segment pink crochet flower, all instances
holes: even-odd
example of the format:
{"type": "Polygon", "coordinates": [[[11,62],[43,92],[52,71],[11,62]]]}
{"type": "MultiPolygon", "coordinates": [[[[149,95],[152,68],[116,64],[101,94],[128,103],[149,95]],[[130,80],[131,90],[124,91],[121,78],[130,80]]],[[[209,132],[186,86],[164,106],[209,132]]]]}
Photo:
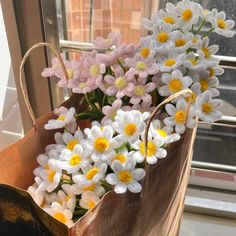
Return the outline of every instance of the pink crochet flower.
{"type": "Polygon", "coordinates": [[[117,68],[115,71],[115,76],[107,75],[104,78],[104,79],[109,86],[106,90],[106,94],[110,96],[114,96],[114,95],[119,99],[125,96],[130,96],[134,88],[134,84],[132,83],[134,79],[134,77],[132,73],[128,72],[124,73],[124,71],[117,68]]]}
{"type": "Polygon", "coordinates": [[[104,116],[101,122],[103,124],[109,120],[114,120],[115,115],[116,117],[117,109],[118,111],[121,107],[122,105],[122,100],[118,99],[116,100],[112,103],[112,106],[108,106],[108,105],[103,107],[102,110],[102,111],[105,116],[105,118],[104,116]]]}
{"type": "Polygon", "coordinates": [[[156,84],[154,82],[150,82],[146,84],[147,80],[147,78],[143,78],[139,77],[138,80],[134,80],[133,84],[134,82],[135,87],[132,93],[131,100],[130,98],[130,103],[135,104],[137,104],[141,102],[142,101],[146,103],[150,102],[152,98],[150,94],[148,94],[156,88],[156,84]]]}
{"type": "Polygon", "coordinates": [[[98,37],[94,40],[92,42],[94,45],[100,48],[105,49],[111,48],[113,46],[118,46],[120,43],[121,38],[121,34],[119,33],[117,33],[111,32],[108,36],[107,38],[99,37],[98,37]]]}
{"type": "Polygon", "coordinates": [[[156,74],[158,72],[158,68],[156,63],[154,63],[154,59],[150,57],[146,58],[138,54],[136,54],[133,58],[129,58],[125,59],[125,61],[128,67],[130,67],[129,71],[136,75],[138,75],[141,77],[142,77],[146,78],[149,74],[152,75],[156,74]]]}
{"type": "Polygon", "coordinates": [[[83,78],[87,78],[87,82],[92,85],[96,85],[96,87],[99,87],[102,82],[103,74],[105,73],[106,69],[105,65],[102,63],[100,61],[97,57],[97,54],[94,53],[92,57],[90,54],[84,59],[83,68],[83,72],[82,70],[81,75],[83,78]]]}
{"type": "Polygon", "coordinates": [[[60,87],[66,87],[68,84],[70,80],[76,80],[79,76],[80,72],[79,71],[79,62],[75,61],[69,61],[64,59],[63,56],[62,56],[65,67],[68,75],[69,81],[68,81],[60,64],[58,58],[54,57],[52,60],[52,67],[45,68],[41,74],[44,77],[56,76],[56,77],[60,78],[58,85],[60,87]]]}

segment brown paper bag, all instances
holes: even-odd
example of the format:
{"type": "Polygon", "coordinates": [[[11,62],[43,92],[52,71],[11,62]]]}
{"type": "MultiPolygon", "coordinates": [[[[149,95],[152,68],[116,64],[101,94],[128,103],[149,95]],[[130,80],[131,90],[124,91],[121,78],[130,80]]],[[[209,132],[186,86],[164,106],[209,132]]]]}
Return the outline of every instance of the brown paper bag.
{"type": "MultiPolygon", "coordinates": [[[[143,191],[138,194],[128,192],[124,194],[118,195],[111,191],[104,195],[100,202],[69,229],[63,224],[55,219],[40,208],[26,191],[28,187],[34,182],[33,170],[37,165],[36,156],[43,152],[45,146],[53,142],[54,131],[49,131],[44,129],[44,125],[50,119],[54,117],[53,113],[48,114],[35,120],[33,113],[26,95],[25,96],[31,117],[33,120],[34,126],[24,138],[0,152],[0,235],[50,235],[103,236],[139,236],[153,235],[164,236],[177,236],[181,219],[191,162],[193,146],[196,130],[187,130],[179,141],[170,145],[168,149],[168,154],[166,158],[158,161],[156,165],[151,166],[147,165],[146,172],[146,176],[142,183],[143,187],[143,191]]],[[[78,101],[72,97],[62,105],[67,107],[78,106],[78,101]]],[[[173,96],[163,103],[159,105],[149,119],[149,124],[161,106],[177,97],[173,96]]],[[[177,94],[179,96],[190,92],[184,91],[177,94]]],[[[44,46],[49,44],[41,43],[34,47],[44,46]]]]}

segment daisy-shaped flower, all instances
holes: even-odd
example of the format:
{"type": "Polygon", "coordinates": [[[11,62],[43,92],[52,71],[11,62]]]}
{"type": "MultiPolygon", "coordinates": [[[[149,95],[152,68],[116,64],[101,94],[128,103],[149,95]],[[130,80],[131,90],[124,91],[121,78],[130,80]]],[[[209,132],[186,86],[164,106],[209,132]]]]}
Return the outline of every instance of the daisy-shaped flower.
{"type": "Polygon", "coordinates": [[[45,191],[38,191],[36,195],[36,191],[38,187],[42,182],[42,179],[40,177],[36,176],[34,180],[35,180],[35,183],[27,189],[27,191],[38,205],[41,207],[43,206],[44,199],[45,197],[45,193],[46,195],[45,191]]]}
{"type": "Polygon", "coordinates": [[[144,137],[142,137],[142,140],[138,140],[132,144],[132,147],[138,151],[134,153],[134,157],[135,159],[138,163],[142,163],[145,159],[146,156],[146,159],[147,163],[152,164],[158,163],[157,162],[157,160],[161,158],[165,158],[167,154],[167,151],[161,147],[164,145],[164,140],[160,138],[157,138],[153,139],[151,135],[148,135],[147,150],[146,152],[144,137]],[[146,155],[147,152],[147,157],[146,155]]]}
{"type": "Polygon", "coordinates": [[[208,73],[208,76],[209,78],[213,78],[219,75],[222,75],[224,73],[224,69],[217,64],[216,65],[208,67],[206,69],[208,73]]]}
{"type": "Polygon", "coordinates": [[[161,56],[161,57],[157,59],[157,63],[161,72],[169,72],[176,69],[183,64],[184,60],[185,60],[186,54],[184,53],[179,54],[175,53],[172,52],[165,56],[161,56]]]}
{"type": "Polygon", "coordinates": [[[178,141],[180,139],[180,135],[176,133],[173,133],[173,129],[169,126],[162,126],[161,121],[156,119],[151,124],[150,128],[150,132],[154,139],[162,139],[164,142],[166,144],[178,141]]]}
{"type": "Polygon", "coordinates": [[[119,33],[112,32],[108,34],[107,38],[99,37],[97,37],[94,41],[93,39],[92,43],[99,48],[106,49],[108,49],[112,47],[113,46],[118,46],[120,43],[121,38],[121,34],[119,33]]]}
{"type": "Polygon", "coordinates": [[[193,34],[189,33],[182,33],[181,31],[177,30],[176,30],[172,32],[172,40],[173,40],[176,52],[184,52],[189,48],[191,47],[192,43],[193,34]]]}
{"type": "Polygon", "coordinates": [[[84,147],[91,151],[92,153],[91,158],[94,162],[98,162],[105,161],[111,156],[114,154],[114,148],[118,147],[120,143],[117,143],[113,137],[113,133],[114,133],[113,129],[109,126],[104,126],[102,129],[96,126],[95,126],[90,129],[87,128],[83,131],[87,134],[88,140],[84,143],[84,147]]]}
{"type": "Polygon", "coordinates": [[[218,45],[214,45],[208,46],[209,44],[209,39],[208,37],[204,37],[201,41],[199,41],[197,53],[202,60],[204,60],[204,64],[205,63],[210,66],[213,64],[217,64],[219,61],[219,60],[213,57],[219,49],[219,47],[218,45]]]}
{"type": "Polygon", "coordinates": [[[134,155],[133,151],[129,152],[128,152],[127,148],[122,148],[122,149],[118,151],[118,152],[114,154],[110,160],[110,161],[109,165],[110,164],[114,161],[116,160],[123,164],[123,165],[129,160],[127,159],[133,158],[133,153],[134,155]]]}
{"type": "Polygon", "coordinates": [[[112,104],[112,106],[107,105],[102,108],[102,111],[105,116],[102,120],[101,123],[103,124],[108,120],[114,120],[115,117],[117,112],[122,106],[122,100],[120,99],[115,100],[112,104]]]}
{"type": "Polygon", "coordinates": [[[65,127],[70,130],[70,132],[74,133],[76,129],[77,124],[76,126],[75,112],[75,108],[73,107],[71,107],[68,111],[68,109],[62,106],[61,107],[54,110],[54,114],[58,116],[58,118],[49,120],[47,124],[45,124],[44,128],[48,130],[55,129],[59,129],[65,127]]]}
{"type": "MultiPolygon", "coordinates": [[[[191,101],[192,105],[194,105],[196,101],[196,98],[201,95],[201,87],[200,83],[196,82],[192,84],[190,88],[191,91],[193,92],[191,96],[191,101]]],[[[188,102],[189,100],[189,96],[186,96],[185,100],[188,102]]]]}
{"type": "Polygon", "coordinates": [[[66,170],[69,174],[77,173],[78,171],[81,167],[85,167],[89,162],[88,157],[91,152],[82,147],[82,146],[78,144],[74,147],[73,151],[71,151],[68,149],[66,149],[62,150],[60,157],[60,160],[58,161],[58,165],[62,170],[66,170]]]}
{"type": "Polygon", "coordinates": [[[176,11],[179,17],[179,21],[178,23],[180,28],[185,31],[189,30],[192,26],[192,25],[197,23],[198,21],[201,8],[200,9],[199,4],[193,2],[188,0],[182,0],[182,1],[178,3],[176,7],[176,11]]]}
{"type": "Polygon", "coordinates": [[[74,194],[79,195],[80,195],[87,191],[91,191],[97,193],[95,194],[99,196],[99,197],[103,196],[105,193],[105,189],[102,187],[100,182],[93,183],[87,184],[81,184],[81,181],[80,184],[74,184],[71,186],[71,190],[72,190],[74,194]]]}
{"type": "Polygon", "coordinates": [[[127,65],[130,69],[129,70],[132,74],[137,75],[138,75],[143,78],[145,78],[149,75],[153,75],[157,73],[158,72],[158,68],[153,58],[149,57],[150,58],[145,58],[139,54],[137,54],[132,58],[126,58],[125,61],[127,65]]]}
{"type": "Polygon", "coordinates": [[[213,18],[213,12],[208,9],[204,9],[200,4],[199,6],[200,10],[199,13],[200,17],[207,22],[212,22],[213,18]]]}
{"type": "Polygon", "coordinates": [[[53,217],[56,219],[69,227],[72,227],[74,223],[73,223],[72,219],[73,215],[71,211],[63,207],[58,203],[57,202],[53,202],[49,208],[45,208],[43,209],[53,217]]]}
{"type": "Polygon", "coordinates": [[[189,52],[186,56],[185,61],[184,59],[183,66],[184,66],[190,70],[198,71],[203,70],[206,66],[204,62],[204,60],[199,59],[195,54],[194,52],[189,52]]]}
{"type": "MultiPolygon", "coordinates": [[[[56,76],[61,79],[60,80],[58,83],[58,86],[61,87],[66,87],[69,81],[67,81],[67,80],[57,57],[53,57],[55,58],[52,58],[52,63],[51,61],[52,66],[44,69],[41,75],[44,77],[56,76]]],[[[63,62],[64,63],[68,76],[69,80],[74,80],[78,79],[80,73],[79,72],[79,63],[76,61],[69,61],[64,59],[63,55],[62,54],[63,62]]]]}
{"type": "Polygon", "coordinates": [[[115,76],[107,75],[104,78],[105,81],[108,85],[106,91],[105,91],[107,95],[111,96],[115,96],[114,95],[119,99],[125,96],[126,95],[128,96],[132,91],[134,88],[134,86],[132,82],[134,79],[134,74],[128,71],[125,74],[123,70],[115,70],[115,76]]]}
{"type": "Polygon", "coordinates": [[[159,23],[153,27],[153,33],[152,37],[155,41],[155,48],[158,53],[162,53],[169,49],[173,47],[174,44],[172,40],[172,26],[163,22],[159,21],[159,23]]]}
{"type": "Polygon", "coordinates": [[[150,113],[144,112],[146,113],[141,113],[140,111],[134,110],[128,111],[118,110],[115,120],[112,126],[114,129],[118,134],[115,138],[120,144],[122,144],[126,142],[131,142],[138,138],[141,134],[143,131],[145,127],[145,123],[144,121],[148,118],[149,114],[150,113]]]}
{"type": "Polygon", "coordinates": [[[210,91],[213,97],[215,97],[219,95],[219,90],[215,87],[218,87],[219,83],[219,82],[218,78],[215,77],[211,78],[207,76],[209,75],[208,71],[202,71],[198,76],[198,82],[200,83],[201,87],[201,92],[204,92],[208,90],[210,91]]]}
{"type": "Polygon", "coordinates": [[[179,70],[175,70],[170,73],[163,73],[161,77],[162,78],[162,82],[166,85],[160,87],[159,90],[160,95],[163,96],[168,96],[175,93],[188,88],[192,83],[192,78],[188,76],[184,76],[183,78],[182,72],[179,70]]]}
{"type": "Polygon", "coordinates": [[[152,104],[152,100],[148,102],[141,102],[141,104],[134,104],[129,110],[133,109],[134,110],[138,110],[142,112],[142,113],[146,112],[150,112],[154,110],[156,108],[151,106],[152,104]]]}
{"type": "Polygon", "coordinates": [[[99,87],[102,82],[103,74],[105,73],[106,69],[104,64],[98,59],[97,55],[94,57],[90,57],[92,56],[87,57],[84,63],[84,70],[82,73],[83,76],[87,78],[88,83],[90,83],[99,87]]]}
{"type": "Polygon", "coordinates": [[[145,173],[144,169],[139,168],[135,169],[135,164],[136,164],[135,160],[131,159],[129,159],[126,163],[125,165],[124,165],[118,161],[114,161],[111,166],[111,167],[114,172],[115,173],[108,174],[106,178],[106,180],[109,184],[114,185],[115,185],[114,190],[116,193],[120,194],[124,193],[128,190],[127,189],[131,192],[136,193],[140,192],[142,190],[142,186],[137,182],[144,178],[145,174],[145,173]]]}
{"type": "Polygon", "coordinates": [[[137,49],[137,53],[138,53],[144,58],[152,57],[154,54],[154,41],[149,37],[142,37],[140,41],[140,44],[138,48],[137,49]]]}
{"type": "Polygon", "coordinates": [[[95,81],[89,80],[85,79],[87,80],[77,80],[74,84],[72,89],[73,93],[84,94],[88,93],[96,89],[97,87],[97,85],[93,82],[95,81]]]}
{"type": "Polygon", "coordinates": [[[82,194],[81,199],[79,203],[80,207],[85,208],[83,209],[87,209],[89,210],[93,208],[97,205],[100,200],[99,196],[97,196],[94,192],[90,191],[87,191],[82,194]]]}
{"type": "Polygon", "coordinates": [[[176,107],[175,106],[171,104],[168,104],[165,106],[166,112],[171,116],[164,119],[164,123],[168,126],[175,127],[175,131],[180,134],[184,133],[186,127],[190,128],[194,128],[196,124],[196,122],[194,118],[195,114],[195,112],[193,108],[191,108],[189,109],[189,113],[187,113],[187,102],[183,99],[177,100],[176,107]]]}
{"type": "Polygon", "coordinates": [[[213,122],[218,120],[221,118],[222,114],[218,109],[222,106],[222,101],[218,99],[212,99],[211,93],[208,91],[207,91],[203,93],[202,96],[197,98],[196,103],[196,115],[202,120],[206,122],[213,123],[213,122]]]}
{"type": "Polygon", "coordinates": [[[72,213],[74,211],[76,203],[76,197],[73,191],[72,190],[72,186],[69,184],[63,184],[62,187],[63,190],[59,190],[58,193],[59,200],[61,205],[65,208],[69,209],[72,213]]]}
{"type": "Polygon", "coordinates": [[[49,159],[50,159],[48,155],[44,154],[41,154],[37,156],[37,161],[39,165],[33,172],[35,176],[38,176],[42,170],[47,170],[49,168],[48,163],[49,159]]]}
{"type": "Polygon", "coordinates": [[[162,9],[158,11],[158,13],[156,15],[157,19],[160,20],[161,20],[167,24],[169,24],[173,27],[171,28],[175,28],[177,23],[178,23],[178,16],[176,12],[176,7],[171,3],[167,3],[166,6],[165,10],[167,11],[162,10],[162,9]]]}
{"type": "Polygon", "coordinates": [[[152,98],[150,94],[149,93],[153,91],[156,87],[156,84],[153,82],[148,82],[147,84],[147,78],[143,78],[139,77],[138,79],[133,81],[134,86],[135,86],[133,91],[132,92],[131,96],[130,103],[134,104],[138,104],[142,101],[146,103],[148,103],[150,102],[152,98]]]}
{"type": "Polygon", "coordinates": [[[212,10],[213,17],[211,19],[212,26],[214,27],[214,31],[218,34],[222,35],[226,37],[233,37],[235,33],[232,29],[234,28],[235,22],[232,20],[226,20],[226,15],[224,11],[218,12],[217,8],[212,10]]]}
{"type": "Polygon", "coordinates": [[[68,150],[73,151],[74,147],[78,144],[84,145],[83,144],[83,140],[84,136],[81,130],[78,129],[73,136],[72,134],[71,134],[67,132],[64,132],[62,135],[62,139],[63,143],[67,149],[70,149],[68,150]]]}
{"type": "Polygon", "coordinates": [[[48,162],[48,168],[44,170],[42,170],[39,174],[43,181],[42,182],[39,186],[36,192],[36,194],[39,192],[47,190],[48,192],[52,192],[53,190],[57,188],[60,182],[62,174],[62,170],[58,167],[57,162],[56,160],[52,159],[51,158],[48,162]]]}
{"type": "Polygon", "coordinates": [[[99,181],[104,179],[106,171],[107,171],[107,166],[105,163],[99,164],[101,165],[95,164],[94,166],[90,165],[90,164],[85,167],[82,168],[82,173],[84,174],[79,174],[79,173],[73,176],[73,181],[77,184],[83,187],[84,186],[90,186],[99,182],[99,181]]]}

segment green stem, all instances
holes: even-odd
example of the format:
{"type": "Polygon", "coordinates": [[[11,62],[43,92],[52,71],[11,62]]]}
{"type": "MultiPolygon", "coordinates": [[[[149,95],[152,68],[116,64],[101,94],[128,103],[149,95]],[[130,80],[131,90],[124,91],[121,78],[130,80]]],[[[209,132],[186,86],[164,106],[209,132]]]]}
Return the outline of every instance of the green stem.
{"type": "Polygon", "coordinates": [[[205,19],[204,19],[201,24],[199,28],[198,29],[195,34],[198,34],[202,28],[205,24],[206,23],[205,19]]]}
{"type": "Polygon", "coordinates": [[[81,210],[76,210],[74,211],[74,215],[84,215],[87,211],[87,209],[79,209],[81,210]]]}
{"type": "Polygon", "coordinates": [[[205,33],[202,37],[203,38],[207,36],[208,36],[208,34],[212,32],[213,30],[214,32],[214,28],[211,28],[210,30],[205,33]]]}
{"type": "Polygon", "coordinates": [[[125,73],[125,71],[126,71],[124,67],[120,61],[119,60],[118,58],[117,60],[118,64],[121,66],[125,73]]]}

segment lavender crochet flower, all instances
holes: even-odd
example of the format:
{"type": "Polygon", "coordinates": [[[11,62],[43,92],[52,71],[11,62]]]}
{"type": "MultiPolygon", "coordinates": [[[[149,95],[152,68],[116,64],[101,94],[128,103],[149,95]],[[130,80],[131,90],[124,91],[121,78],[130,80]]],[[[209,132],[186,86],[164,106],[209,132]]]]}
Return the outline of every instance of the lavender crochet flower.
{"type": "Polygon", "coordinates": [[[158,72],[158,68],[156,64],[155,62],[154,64],[154,59],[150,57],[149,58],[145,58],[142,56],[138,54],[137,54],[131,59],[132,58],[127,58],[125,61],[128,67],[130,67],[129,71],[135,75],[139,75],[141,77],[146,78],[149,74],[152,75],[156,74],[158,72]]]}
{"type": "Polygon", "coordinates": [[[135,104],[137,104],[141,102],[142,101],[146,103],[148,103],[150,102],[152,98],[150,94],[148,94],[156,88],[156,84],[153,82],[145,83],[147,82],[147,78],[143,78],[139,77],[138,80],[134,80],[135,89],[133,91],[131,99],[130,98],[130,103],[135,104]]]}
{"type": "Polygon", "coordinates": [[[105,49],[111,48],[113,46],[118,46],[120,43],[121,37],[120,33],[116,33],[112,32],[106,37],[108,38],[98,37],[94,40],[92,42],[94,45],[100,48],[105,49]]]}
{"type": "Polygon", "coordinates": [[[129,72],[124,73],[124,71],[117,68],[115,71],[115,76],[107,75],[104,79],[106,83],[107,83],[109,87],[106,90],[106,94],[110,96],[111,96],[115,95],[118,99],[124,97],[125,95],[129,97],[134,89],[134,85],[133,82],[134,78],[133,74],[128,71],[129,72]]]}

